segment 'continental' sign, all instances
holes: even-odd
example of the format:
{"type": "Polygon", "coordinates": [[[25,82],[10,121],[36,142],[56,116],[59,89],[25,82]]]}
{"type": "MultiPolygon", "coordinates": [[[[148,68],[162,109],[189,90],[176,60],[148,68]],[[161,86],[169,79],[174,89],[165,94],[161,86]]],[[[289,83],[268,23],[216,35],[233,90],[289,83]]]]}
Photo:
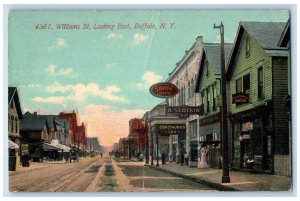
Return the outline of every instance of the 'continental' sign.
{"type": "Polygon", "coordinates": [[[182,117],[188,117],[190,115],[203,115],[204,113],[204,105],[200,105],[202,106],[167,106],[167,113],[177,114],[182,117]]]}
{"type": "Polygon", "coordinates": [[[186,125],[184,124],[169,124],[171,125],[165,124],[158,124],[160,125],[156,125],[156,132],[160,133],[159,134],[159,135],[166,136],[173,135],[177,135],[181,133],[184,133],[186,129],[186,125]]]}
{"type": "Polygon", "coordinates": [[[169,83],[157,83],[153,85],[152,85],[149,90],[152,95],[161,98],[169,98],[175,96],[179,91],[175,84],[169,83]]]}
{"type": "Polygon", "coordinates": [[[248,103],[249,101],[249,94],[243,93],[236,93],[238,94],[233,94],[232,97],[232,101],[233,105],[235,103],[248,103]]]}

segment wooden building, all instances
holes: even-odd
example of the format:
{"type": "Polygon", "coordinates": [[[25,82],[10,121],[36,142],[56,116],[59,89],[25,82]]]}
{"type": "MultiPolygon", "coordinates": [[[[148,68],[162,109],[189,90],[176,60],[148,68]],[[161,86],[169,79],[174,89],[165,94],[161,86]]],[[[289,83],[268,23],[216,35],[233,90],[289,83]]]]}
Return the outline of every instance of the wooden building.
{"type": "Polygon", "coordinates": [[[286,23],[268,22],[240,22],[237,34],[229,62],[226,76],[230,86],[230,103],[231,112],[229,115],[232,125],[233,151],[233,156],[232,167],[235,169],[251,170],[274,173],[275,166],[279,160],[285,163],[287,168],[290,168],[290,162],[287,156],[289,153],[289,143],[288,124],[286,116],[287,110],[284,103],[284,99],[288,94],[288,78],[287,59],[288,53],[286,49],[276,46],[285,27],[286,23]]]}

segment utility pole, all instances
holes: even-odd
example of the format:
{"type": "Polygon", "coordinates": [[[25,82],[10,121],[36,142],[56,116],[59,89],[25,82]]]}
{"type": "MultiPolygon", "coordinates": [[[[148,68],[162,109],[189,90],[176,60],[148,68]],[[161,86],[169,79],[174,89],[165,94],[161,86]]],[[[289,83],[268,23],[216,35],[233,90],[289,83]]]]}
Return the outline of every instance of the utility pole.
{"type": "Polygon", "coordinates": [[[223,170],[222,183],[230,183],[229,168],[228,146],[228,134],[227,113],[227,105],[226,84],[226,79],[225,64],[225,60],[224,39],[224,26],[222,22],[221,23],[218,27],[214,23],[214,29],[220,29],[221,41],[221,71],[222,77],[221,75],[222,103],[222,112],[221,110],[222,116],[221,114],[222,120],[222,147],[223,163],[223,167],[222,165],[223,170]]]}

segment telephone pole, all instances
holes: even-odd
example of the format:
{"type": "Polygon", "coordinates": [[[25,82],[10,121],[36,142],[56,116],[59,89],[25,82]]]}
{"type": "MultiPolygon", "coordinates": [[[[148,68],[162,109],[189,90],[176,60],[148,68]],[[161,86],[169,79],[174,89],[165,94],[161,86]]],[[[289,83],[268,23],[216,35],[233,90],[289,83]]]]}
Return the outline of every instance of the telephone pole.
{"type": "Polygon", "coordinates": [[[227,102],[226,85],[226,81],[225,60],[224,39],[224,26],[222,22],[221,23],[218,27],[214,23],[214,29],[220,29],[221,43],[221,71],[222,77],[221,75],[222,103],[222,111],[221,109],[222,116],[221,114],[222,120],[222,150],[223,160],[222,171],[223,169],[222,183],[230,183],[229,169],[228,144],[228,134],[227,113],[227,102]]]}

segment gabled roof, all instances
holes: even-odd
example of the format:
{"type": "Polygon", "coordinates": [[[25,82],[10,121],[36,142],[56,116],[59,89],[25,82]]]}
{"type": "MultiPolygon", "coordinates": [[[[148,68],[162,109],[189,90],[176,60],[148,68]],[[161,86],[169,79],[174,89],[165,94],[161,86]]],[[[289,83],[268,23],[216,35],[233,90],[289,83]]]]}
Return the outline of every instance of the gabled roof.
{"type": "Polygon", "coordinates": [[[279,40],[278,45],[280,47],[287,47],[290,41],[290,18],[287,22],[285,27],[283,31],[279,40]]]}
{"type": "Polygon", "coordinates": [[[19,97],[17,88],[15,87],[8,87],[8,106],[9,108],[12,103],[13,103],[13,99],[14,100],[19,119],[22,119],[22,111],[19,97]]]}
{"type": "Polygon", "coordinates": [[[46,120],[45,119],[38,116],[34,114],[29,113],[31,112],[27,112],[23,115],[23,119],[21,121],[21,125],[20,127],[22,131],[41,131],[45,128],[46,124],[46,120]]]}
{"type": "Polygon", "coordinates": [[[231,55],[229,61],[226,76],[228,81],[231,77],[234,69],[233,68],[237,59],[237,58],[244,33],[246,32],[258,42],[262,49],[267,50],[285,50],[285,48],[278,47],[277,44],[280,38],[281,34],[285,27],[286,23],[282,22],[240,22],[237,34],[231,55]]]}
{"type": "MultiPolygon", "coordinates": [[[[205,60],[206,57],[208,61],[213,69],[215,74],[217,75],[221,75],[221,55],[220,44],[218,43],[204,43],[204,45],[202,53],[200,59],[200,66],[198,72],[196,85],[195,90],[196,93],[199,92],[200,87],[200,83],[203,72],[205,60]]],[[[233,44],[226,43],[225,45],[224,43],[225,57],[225,66],[229,59],[233,44]]]]}

